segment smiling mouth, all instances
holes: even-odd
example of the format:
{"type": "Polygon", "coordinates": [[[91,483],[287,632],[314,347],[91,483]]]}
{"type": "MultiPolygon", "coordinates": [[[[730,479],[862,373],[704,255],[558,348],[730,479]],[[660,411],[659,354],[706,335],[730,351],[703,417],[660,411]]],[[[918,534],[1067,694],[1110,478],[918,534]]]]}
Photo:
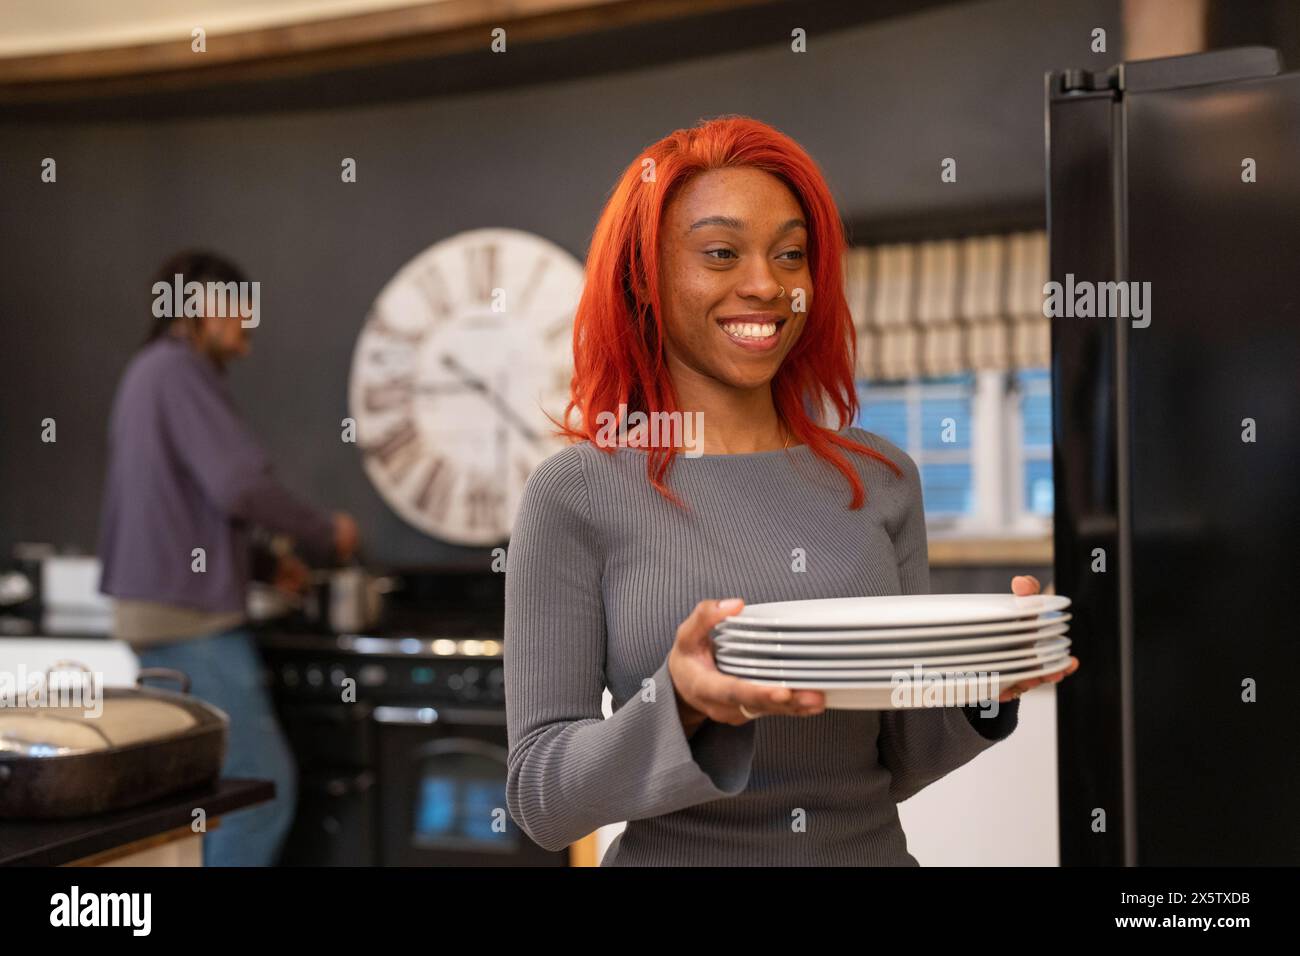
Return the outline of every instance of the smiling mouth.
{"type": "Polygon", "coordinates": [[[735,319],[718,320],[719,327],[734,344],[751,351],[765,351],[774,347],[779,341],[782,328],[788,320],[783,317],[757,320],[735,319]]]}

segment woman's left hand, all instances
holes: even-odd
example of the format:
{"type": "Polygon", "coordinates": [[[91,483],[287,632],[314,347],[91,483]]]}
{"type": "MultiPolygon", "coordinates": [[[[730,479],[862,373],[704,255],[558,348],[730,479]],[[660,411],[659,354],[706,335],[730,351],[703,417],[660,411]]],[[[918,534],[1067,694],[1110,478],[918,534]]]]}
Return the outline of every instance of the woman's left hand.
{"type": "MultiPolygon", "coordinates": [[[[999,702],[1009,701],[1020,697],[1023,693],[1040,684],[1049,683],[1057,683],[1077,670],[1079,666],[1079,660],[1071,655],[1069,664],[1064,670],[1048,675],[1032,678],[1003,687],[999,695],[999,702]]],[[[1041,586],[1034,576],[1014,576],[1011,583],[1013,594],[1020,596],[1027,596],[1039,593],[1041,586]]]]}

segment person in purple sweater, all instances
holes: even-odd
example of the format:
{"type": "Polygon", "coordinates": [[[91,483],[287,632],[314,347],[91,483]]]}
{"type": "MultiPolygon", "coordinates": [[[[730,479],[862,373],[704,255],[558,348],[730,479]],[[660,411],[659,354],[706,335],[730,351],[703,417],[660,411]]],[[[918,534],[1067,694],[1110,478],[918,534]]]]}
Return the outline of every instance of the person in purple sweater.
{"type": "MultiPolygon", "coordinates": [[[[273,865],[292,821],[297,789],[295,766],[261,677],[261,662],[245,616],[250,576],[271,576],[283,590],[301,590],[308,574],[303,562],[291,556],[256,555],[250,536],[255,528],[291,537],[294,550],[317,565],[349,560],[357,545],[357,526],[348,514],[322,512],[289,492],[274,476],[269,458],[236,409],[224,374],[227,363],[250,352],[249,334],[238,315],[216,315],[210,306],[202,316],[157,317],[145,343],[127,366],[116,393],[109,426],[109,462],[100,524],[101,591],[114,599],[114,636],[131,644],[144,667],[166,667],[184,671],[192,680],[192,693],[225,711],[230,719],[229,749],[222,773],[226,776],[268,778],[276,782],[276,800],[229,816],[203,840],[206,865],[273,865]]],[[[191,251],[174,257],[161,268],[156,281],[241,283],[246,280],[238,268],[216,255],[191,251]]]]}

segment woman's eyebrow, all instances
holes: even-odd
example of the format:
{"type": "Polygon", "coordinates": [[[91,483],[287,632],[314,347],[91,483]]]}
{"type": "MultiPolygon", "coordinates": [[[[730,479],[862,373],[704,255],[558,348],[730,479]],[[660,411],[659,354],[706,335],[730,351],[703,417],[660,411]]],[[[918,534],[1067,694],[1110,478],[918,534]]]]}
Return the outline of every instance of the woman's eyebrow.
{"type": "MultiPolygon", "coordinates": [[[[744,230],[745,226],[743,221],[733,217],[721,215],[715,215],[699,219],[690,226],[689,231],[708,226],[718,226],[738,231],[744,230]]],[[[780,225],[777,234],[781,235],[796,228],[808,229],[805,221],[800,218],[793,218],[780,225]]]]}

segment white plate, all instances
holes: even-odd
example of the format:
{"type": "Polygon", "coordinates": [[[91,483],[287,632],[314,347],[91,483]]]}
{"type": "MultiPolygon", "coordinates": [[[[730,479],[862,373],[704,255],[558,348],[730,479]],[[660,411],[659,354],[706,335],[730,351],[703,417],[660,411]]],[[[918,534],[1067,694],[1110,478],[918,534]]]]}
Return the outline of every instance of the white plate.
{"type": "Polygon", "coordinates": [[[718,665],[721,672],[733,676],[749,678],[781,679],[801,681],[812,680],[824,680],[830,685],[838,686],[845,683],[867,682],[892,682],[896,675],[925,678],[931,675],[942,676],[957,673],[989,673],[1016,674],[1057,663],[1064,655],[1059,652],[1045,657],[1035,656],[1018,660],[1009,659],[966,665],[950,665],[940,668],[921,665],[918,672],[915,667],[919,662],[900,667],[841,670],[804,670],[789,668],[767,668],[733,665],[718,665]]]}
{"type": "Polygon", "coordinates": [[[817,659],[774,657],[742,652],[732,653],[718,652],[716,656],[717,663],[757,668],[780,668],[832,670],[836,669],[909,667],[918,662],[924,667],[939,669],[946,667],[997,661],[1021,660],[1043,660],[1054,657],[1067,650],[1071,642],[1067,637],[1056,637],[1039,641],[1029,649],[1012,648],[971,654],[945,655],[925,655],[891,658],[823,658],[817,659]]]}
{"type": "Polygon", "coordinates": [[[1069,621],[1073,616],[1068,613],[1055,612],[1034,618],[967,625],[901,628],[818,630],[768,630],[737,628],[725,622],[716,626],[715,634],[755,641],[771,641],[824,643],[833,641],[938,638],[1018,633],[1069,621]]]}
{"type": "MultiPolygon", "coordinates": [[[[864,710],[914,709],[925,706],[927,687],[935,687],[945,706],[976,705],[982,697],[996,698],[1004,682],[998,675],[992,675],[984,687],[960,681],[924,682],[915,686],[901,685],[897,687],[889,682],[854,682],[829,684],[823,681],[745,678],[749,682],[769,686],[779,686],[795,689],[810,689],[824,691],[827,709],[864,710]]],[[[1008,683],[1056,673],[1069,667],[1069,657],[1065,656],[1058,662],[1027,672],[1006,675],[1008,683]]]]}
{"type": "Polygon", "coordinates": [[[1009,594],[943,594],[939,595],[899,595],[821,599],[756,604],[745,607],[740,614],[726,619],[733,626],[769,628],[874,628],[916,626],[954,625],[1027,618],[1066,608],[1071,604],[1069,597],[1054,595],[1017,596],[1009,594]]]}
{"type": "Polygon", "coordinates": [[[946,640],[889,643],[827,644],[819,645],[775,642],[761,643],[734,641],[728,638],[715,638],[715,647],[720,651],[732,652],[736,651],[759,652],[773,656],[790,658],[831,657],[845,658],[878,656],[892,654],[959,653],[1006,647],[1028,647],[1038,640],[1066,633],[1069,626],[1062,624],[1022,634],[1014,634],[946,640]]]}

